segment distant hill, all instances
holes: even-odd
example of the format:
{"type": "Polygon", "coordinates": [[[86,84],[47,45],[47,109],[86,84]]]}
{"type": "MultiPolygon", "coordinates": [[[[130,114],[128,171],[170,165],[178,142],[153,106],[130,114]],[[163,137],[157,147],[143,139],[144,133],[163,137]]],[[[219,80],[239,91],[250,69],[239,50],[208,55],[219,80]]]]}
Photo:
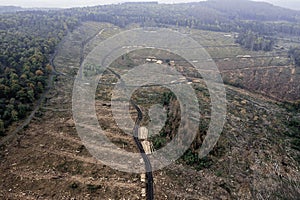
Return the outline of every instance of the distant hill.
{"type": "Polygon", "coordinates": [[[16,6],[0,6],[0,13],[14,12],[26,10],[24,8],[16,6]]]}
{"type": "Polygon", "coordinates": [[[300,17],[300,12],[286,8],[278,7],[280,6],[275,6],[271,3],[251,1],[247,0],[209,0],[205,2],[199,2],[204,6],[217,10],[225,14],[232,19],[258,20],[267,21],[287,21],[296,22],[300,17]]]}
{"type": "Polygon", "coordinates": [[[3,13],[9,13],[23,11],[34,11],[39,10],[39,11],[43,10],[41,11],[54,10],[59,10],[59,8],[25,8],[17,6],[0,6],[0,14],[3,13]]]}
{"type": "Polygon", "coordinates": [[[68,16],[78,16],[83,21],[91,21],[108,22],[116,25],[120,27],[125,27],[132,23],[138,23],[144,26],[165,26],[174,25],[199,29],[215,31],[234,32],[248,32],[249,30],[264,35],[286,34],[300,36],[300,11],[293,10],[273,5],[269,3],[246,0],[208,0],[191,3],[170,4],[140,3],[137,2],[114,5],[106,5],[91,7],[66,9],[61,11],[68,16]]]}
{"type": "Polygon", "coordinates": [[[300,10],[300,1],[298,0],[264,0],[271,3],[275,5],[281,6],[282,7],[291,9],[296,10],[300,10]]]}

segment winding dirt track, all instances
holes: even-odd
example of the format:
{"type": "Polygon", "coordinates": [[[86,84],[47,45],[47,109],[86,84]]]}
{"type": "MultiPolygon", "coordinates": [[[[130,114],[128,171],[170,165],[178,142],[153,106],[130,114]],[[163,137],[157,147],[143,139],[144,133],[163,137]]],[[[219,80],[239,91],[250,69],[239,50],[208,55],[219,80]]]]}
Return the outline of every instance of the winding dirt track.
{"type": "Polygon", "coordinates": [[[151,163],[147,155],[144,150],[142,145],[138,137],[138,129],[142,120],[142,113],[140,108],[132,101],[131,101],[138,113],[138,115],[133,132],[134,132],[134,139],[138,147],[145,164],[147,181],[147,200],[153,200],[154,198],[153,183],[153,179],[152,168],[151,163]]]}
{"type": "MultiPolygon", "coordinates": [[[[133,131],[133,137],[136,144],[140,152],[145,164],[146,173],[147,181],[147,185],[146,183],[147,189],[147,200],[153,200],[154,198],[153,181],[152,166],[150,161],[147,155],[144,150],[142,145],[138,137],[138,130],[140,126],[140,122],[142,121],[143,117],[142,111],[141,110],[137,104],[133,101],[131,101],[131,104],[134,106],[138,113],[138,117],[137,117],[135,125],[133,131]]],[[[122,85],[124,82],[119,74],[117,73],[113,70],[109,68],[108,70],[112,72],[121,82],[122,85]]]]}

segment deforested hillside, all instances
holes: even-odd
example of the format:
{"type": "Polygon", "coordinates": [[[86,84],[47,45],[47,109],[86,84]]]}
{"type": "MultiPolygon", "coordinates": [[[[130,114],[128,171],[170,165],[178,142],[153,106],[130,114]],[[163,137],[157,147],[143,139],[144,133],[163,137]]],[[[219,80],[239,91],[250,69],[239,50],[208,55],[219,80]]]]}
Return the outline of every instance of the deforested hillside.
{"type": "MultiPolygon", "coordinates": [[[[1,14],[0,23],[0,199],[149,199],[149,173],[153,179],[153,194],[155,199],[299,199],[300,134],[300,91],[299,84],[300,36],[299,12],[274,6],[266,3],[243,0],[209,0],[204,2],[182,4],[128,3],[56,10],[18,11],[12,10],[1,14]],[[180,100],[170,88],[172,86],[188,86],[193,89],[199,108],[200,121],[195,132],[195,137],[181,157],[162,169],[145,174],[121,172],[95,158],[77,129],[87,126],[87,135],[99,134],[89,123],[95,116],[106,137],[116,146],[110,159],[125,158],[128,153],[137,153],[141,158],[136,164],[128,160],[128,164],[147,166],[136,136],[137,128],[142,127],[150,129],[146,142],[150,142],[152,150],[159,151],[175,139],[182,121],[185,132],[189,131],[190,125],[181,119],[182,107],[180,100]],[[195,40],[210,57],[203,60],[193,57],[190,62],[170,50],[150,48],[130,49],[138,46],[120,46],[126,53],[115,59],[107,70],[102,71],[96,84],[94,113],[87,113],[86,121],[76,121],[74,113],[74,99],[75,84],[81,81],[86,88],[94,85],[84,78],[92,76],[99,66],[88,65],[91,71],[85,71],[85,61],[98,46],[109,39],[119,44],[123,42],[115,39],[118,34],[137,28],[145,28],[146,32],[156,32],[148,27],[158,27],[174,31],[195,40]],[[200,62],[214,62],[219,70],[207,69],[212,73],[220,72],[226,93],[226,112],[225,123],[217,143],[207,156],[199,157],[199,150],[209,132],[209,125],[212,120],[212,95],[203,76],[193,65],[200,62]],[[162,85],[156,83],[146,84],[134,90],[130,97],[128,114],[135,126],[120,127],[119,122],[128,120],[116,115],[125,111],[120,108],[114,108],[115,101],[125,102],[126,96],[115,91],[124,76],[131,75],[140,66],[152,64],[163,69],[158,73],[141,72],[135,78],[136,84],[148,79],[156,80],[168,69],[180,74],[181,78],[173,78],[171,73],[162,78],[170,81],[162,85]],[[163,124],[154,124],[155,120],[163,124]]],[[[95,143],[94,148],[100,152],[107,152],[106,146],[95,143]]],[[[185,144],[185,140],[177,140],[178,144],[185,144]]]]}

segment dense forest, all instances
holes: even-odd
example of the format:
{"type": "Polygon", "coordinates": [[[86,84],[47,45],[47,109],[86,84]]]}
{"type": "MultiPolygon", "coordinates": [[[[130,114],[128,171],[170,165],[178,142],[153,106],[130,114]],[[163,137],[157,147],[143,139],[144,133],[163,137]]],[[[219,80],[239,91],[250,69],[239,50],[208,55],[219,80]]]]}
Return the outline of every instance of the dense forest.
{"type": "Polygon", "coordinates": [[[59,16],[54,13],[36,12],[22,12],[22,13],[2,15],[0,19],[0,39],[1,41],[0,56],[0,134],[3,134],[6,127],[12,122],[25,117],[27,113],[31,108],[34,102],[44,90],[47,85],[47,81],[48,75],[52,73],[52,67],[49,62],[50,55],[54,53],[57,44],[70,29],[74,28],[77,23],[74,19],[69,19],[64,16],[59,16]]]}
{"type": "MultiPolygon", "coordinates": [[[[47,86],[47,79],[52,72],[53,68],[50,61],[57,45],[66,34],[82,22],[87,21],[109,22],[120,27],[125,27],[130,24],[137,23],[143,26],[158,26],[162,27],[177,26],[208,30],[240,33],[237,42],[247,49],[268,51],[272,50],[275,41],[270,37],[282,35],[300,36],[300,12],[282,8],[266,3],[262,3],[245,0],[210,0],[206,2],[179,4],[137,3],[129,3],[80,8],[49,10],[30,10],[17,7],[0,7],[0,43],[0,134],[4,134],[6,129],[12,122],[25,117],[35,101],[47,86]]],[[[295,49],[289,53],[298,64],[299,49],[295,49]]]]}
{"type": "Polygon", "coordinates": [[[230,32],[246,32],[250,30],[257,33],[267,35],[287,34],[296,35],[300,35],[300,24],[298,23],[300,18],[300,12],[282,8],[266,3],[254,2],[246,0],[211,0],[204,2],[180,4],[167,4],[147,3],[143,4],[137,3],[127,3],[115,5],[111,5],[83,8],[79,8],[64,10],[62,12],[67,15],[77,17],[81,20],[103,21],[112,23],[118,26],[123,27],[132,23],[138,23],[145,26],[159,26],[174,25],[206,30],[230,32]]]}

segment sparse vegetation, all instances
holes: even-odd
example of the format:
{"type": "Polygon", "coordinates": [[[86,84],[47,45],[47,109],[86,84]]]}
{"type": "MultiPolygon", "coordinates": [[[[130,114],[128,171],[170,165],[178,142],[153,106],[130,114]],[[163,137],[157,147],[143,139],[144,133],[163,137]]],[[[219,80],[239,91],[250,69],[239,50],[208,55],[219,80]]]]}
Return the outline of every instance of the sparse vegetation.
{"type": "MultiPolygon", "coordinates": [[[[1,147],[0,180],[0,198],[6,199],[41,198],[70,199],[74,198],[85,199],[129,199],[139,199],[142,185],[139,174],[122,173],[109,167],[94,159],[83,145],[77,134],[72,117],[72,95],[73,81],[84,58],[94,47],[107,38],[129,27],[150,26],[167,27],[182,31],[197,40],[210,54],[217,64],[226,84],[227,100],[227,111],[226,122],[218,143],[207,157],[199,159],[198,152],[207,133],[210,121],[211,105],[210,94],[200,74],[188,63],[184,59],[170,53],[158,50],[154,56],[163,61],[163,65],[175,68],[188,80],[175,84],[190,84],[198,98],[201,118],[196,138],[182,157],[176,163],[154,173],[156,199],[198,199],[200,195],[208,199],[297,199],[300,194],[299,185],[300,145],[299,94],[299,76],[290,62],[292,58],[297,66],[299,49],[294,43],[300,34],[299,21],[299,12],[273,7],[267,4],[244,1],[235,9],[236,0],[210,0],[205,2],[176,5],[170,5],[131,3],[115,5],[44,11],[31,11],[1,14],[0,25],[1,48],[0,63],[0,135],[5,135],[10,128],[11,122],[17,122],[24,118],[35,102],[47,87],[47,79],[56,67],[57,76],[42,109],[38,110],[32,122],[10,142],[1,147]],[[54,60],[50,58],[54,52],[54,60]]],[[[166,88],[157,86],[149,88],[141,88],[132,95],[132,99],[142,108],[144,118],[141,125],[146,127],[150,124],[149,110],[153,104],[160,104],[166,113],[167,119],[158,135],[154,135],[149,139],[157,150],[162,148],[176,135],[180,122],[180,107],[175,95],[166,88]]],[[[99,123],[108,138],[120,149],[129,152],[137,152],[134,140],[117,125],[113,115],[111,97],[117,78],[109,70],[103,74],[96,93],[96,110],[99,123]]],[[[121,74],[126,74],[134,67],[145,63],[150,51],[140,50],[123,55],[109,67],[121,74]]],[[[130,106],[130,114],[134,122],[137,112],[130,106]]],[[[97,67],[90,66],[91,71],[97,72],[97,67]]],[[[123,96],[117,96],[119,100],[125,100],[123,96]]],[[[129,126],[128,133],[133,130],[129,126]]]]}
{"type": "Polygon", "coordinates": [[[285,133],[289,138],[291,146],[291,148],[295,150],[295,152],[293,155],[294,159],[300,164],[300,120],[299,115],[297,119],[296,117],[289,120],[287,126],[288,124],[288,129],[285,133]]]}
{"type": "Polygon", "coordinates": [[[250,31],[245,33],[240,33],[236,39],[235,42],[239,44],[245,48],[252,51],[272,51],[275,43],[274,39],[266,36],[260,36],[250,31]]]}
{"type": "Polygon", "coordinates": [[[300,67],[300,47],[294,47],[289,50],[289,55],[294,62],[297,67],[300,67]]]}

